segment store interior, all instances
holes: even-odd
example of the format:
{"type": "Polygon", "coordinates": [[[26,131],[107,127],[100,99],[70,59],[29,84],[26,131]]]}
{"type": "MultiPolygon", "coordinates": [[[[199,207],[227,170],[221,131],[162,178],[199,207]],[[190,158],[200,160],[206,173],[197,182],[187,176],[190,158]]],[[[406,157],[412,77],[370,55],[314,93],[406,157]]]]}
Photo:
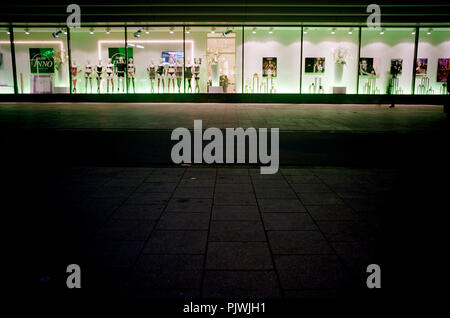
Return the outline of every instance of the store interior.
{"type": "Polygon", "coordinates": [[[356,26],[335,27],[331,26],[259,26],[195,25],[161,26],[146,25],[120,26],[96,25],[70,29],[55,27],[32,26],[0,27],[0,94],[218,94],[338,94],[411,95],[415,94],[440,95],[447,94],[446,83],[450,69],[450,28],[440,27],[389,27],[374,29],[356,26]]]}

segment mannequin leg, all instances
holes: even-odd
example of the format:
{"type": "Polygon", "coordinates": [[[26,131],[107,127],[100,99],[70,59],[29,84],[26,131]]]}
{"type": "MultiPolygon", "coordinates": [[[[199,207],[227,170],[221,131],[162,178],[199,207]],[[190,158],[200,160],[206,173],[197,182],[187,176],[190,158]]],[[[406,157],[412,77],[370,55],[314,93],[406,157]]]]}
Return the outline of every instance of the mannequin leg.
{"type": "Polygon", "coordinates": [[[164,93],[165,89],[165,81],[163,76],[162,81],[162,93],[164,93]]]}
{"type": "Polygon", "coordinates": [[[135,79],[133,76],[132,80],[133,88],[133,93],[135,93],[135,79]]]}
{"type": "Polygon", "coordinates": [[[177,78],[177,81],[178,93],[180,93],[181,87],[181,78],[177,78]]]}
{"type": "Polygon", "coordinates": [[[175,93],[175,79],[176,78],[172,77],[172,81],[173,93],[175,93]]]}
{"type": "Polygon", "coordinates": [[[73,92],[76,92],[76,86],[77,80],[75,77],[72,82],[73,82],[73,92]]]}
{"type": "Polygon", "coordinates": [[[161,79],[162,78],[158,77],[158,94],[160,91],[160,83],[161,79]]]}

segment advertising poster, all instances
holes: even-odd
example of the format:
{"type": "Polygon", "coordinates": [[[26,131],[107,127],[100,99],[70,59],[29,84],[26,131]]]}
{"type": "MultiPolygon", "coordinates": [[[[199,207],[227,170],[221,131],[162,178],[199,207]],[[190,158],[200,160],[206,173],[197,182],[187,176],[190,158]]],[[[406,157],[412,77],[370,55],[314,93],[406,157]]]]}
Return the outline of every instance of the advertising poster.
{"type": "Polygon", "coordinates": [[[305,58],[305,73],[324,73],[325,71],[325,57],[309,57],[305,58]]]}
{"type": "Polygon", "coordinates": [[[30,70],[31,74],[52,74],[55,72],[54,61],[54,48],[29,48],[30,70]]]}
{"type": "Polygon", "coordinates": [[[262,66],[262,76],[265,77],[269,76],[276,77],[277,75],[277,58],[275,57],[263,57],[262,66]]]}

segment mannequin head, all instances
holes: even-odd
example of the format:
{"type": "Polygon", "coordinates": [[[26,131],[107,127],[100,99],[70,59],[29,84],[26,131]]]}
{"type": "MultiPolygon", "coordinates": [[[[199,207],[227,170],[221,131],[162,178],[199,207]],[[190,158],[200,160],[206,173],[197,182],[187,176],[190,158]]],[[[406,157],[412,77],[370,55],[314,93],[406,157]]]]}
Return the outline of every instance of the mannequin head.
{"type": "Polygon", "coordinates": [[[119,62],[122,63],[124,62],[124,60],[122,56],[119,57],[119,62]]]}
{"type": "Polygon", "coordinates": [[[100,58],[98,61],[98,65],[101,65],[102,64],[102,60],[100,58]]]}
{"type": "Polygon", "coordinates": [[[74,60],[72,60],[72,66],[76,66],[76,61],[74,60]]]}
{"type": "Polygon", "coordinates": [[[133,64],[131,63],[133,63],[133,58],[129,58],[129,63],[133,64]]]}
{"type": "Polygon", "coordinates": [[[151,59],[151,65],[152,65],[156,64],[154,63],[154,59],[151,59]]]}
{"type": "Polygon", "coordinates": [[[169,64],[173,64],[174,62],[173,58],[171,56],[169,59],[169,64]]]}
{"type": "Polygon", "coordinates": [[[110,57],[108,60],[108,64],[111,64],[112,63],[112,59],[110,57]]]}
{"type": "Polygon", "coordinates": [[[160,64],[163,64],[164,63],[164,59],[162,58],[160,58],[160,64]]]}
{"type": "Polygon", "coordinates": [[[87,64],[88,65],[92,64],[91,63],[88,59],[87,64]]]}

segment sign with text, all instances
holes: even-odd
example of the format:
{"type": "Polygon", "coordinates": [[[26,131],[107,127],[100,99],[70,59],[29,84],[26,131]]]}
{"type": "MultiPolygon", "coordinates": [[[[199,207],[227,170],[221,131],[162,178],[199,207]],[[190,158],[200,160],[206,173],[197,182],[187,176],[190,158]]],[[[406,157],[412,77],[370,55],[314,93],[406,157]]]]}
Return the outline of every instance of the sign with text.
{"type": "Polygon", "coordinates": [[[30,70],[31,74],[52,74],[55,72],[54,63],[54,57],[53,59],[54,52],[53,48],[29,48],[30,64],[30,70]]]}

